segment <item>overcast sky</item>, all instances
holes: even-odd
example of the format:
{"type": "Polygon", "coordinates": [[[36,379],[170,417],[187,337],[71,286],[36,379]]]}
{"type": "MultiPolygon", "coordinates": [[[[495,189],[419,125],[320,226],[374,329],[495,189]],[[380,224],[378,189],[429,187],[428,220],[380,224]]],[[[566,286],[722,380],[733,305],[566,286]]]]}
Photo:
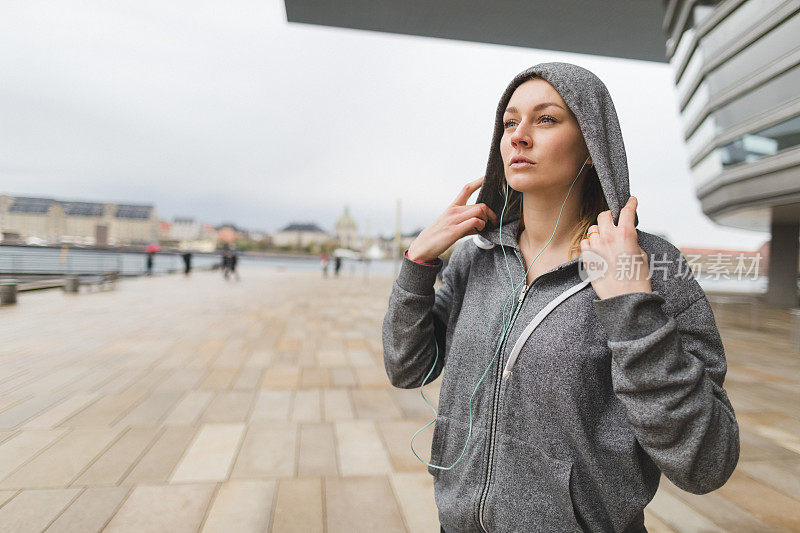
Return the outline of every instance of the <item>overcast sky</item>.
{"type": "Polygon", "coordinates": [[[633,194],[639,198],[639,230],[665,234],[676,246],[707,246],[754,250],[769,237],[764,233],[727,229],[711,223],[699,209],[682,140],[670,65],[568,53],[287,23],[282,0],[174,1],[118,0],[42,2],[31,0],[3,0],[0,15],[0,193],[82,200],[156,204],[161,219],[190,215],[208,223],[233,222],[246,228],[274,231],[290,222],[314,221],[328,231],[347,204],[361,231],[393,233],[396,200],[402,199],[404,232],[428,225],[452,201],[463,184],[484,174],[496,104],[513,75],[541,61],[567,61],[589,68],[605,82],[615,102],[626,144],[633,194]]]}

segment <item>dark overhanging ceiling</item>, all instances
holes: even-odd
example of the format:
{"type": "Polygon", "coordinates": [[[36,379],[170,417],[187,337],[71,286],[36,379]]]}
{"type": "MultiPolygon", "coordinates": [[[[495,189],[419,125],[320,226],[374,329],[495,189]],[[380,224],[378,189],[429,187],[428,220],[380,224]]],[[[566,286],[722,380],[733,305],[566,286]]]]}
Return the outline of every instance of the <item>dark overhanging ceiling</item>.
{"type": "Polygon", "coordinates": [[[340,2],[328,0],[285,0],[287,18],[289,22],[469,41],[633,59],[666,63],[665,36],[662,29],[663,5],[661,0],[450,0],[349,0],[340,2]]]}

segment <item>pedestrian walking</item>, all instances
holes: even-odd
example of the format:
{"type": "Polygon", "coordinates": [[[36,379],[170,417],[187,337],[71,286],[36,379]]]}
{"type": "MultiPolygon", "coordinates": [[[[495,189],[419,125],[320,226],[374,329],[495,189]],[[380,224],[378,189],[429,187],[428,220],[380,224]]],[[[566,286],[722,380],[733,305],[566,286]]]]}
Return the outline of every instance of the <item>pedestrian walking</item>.
{"type": "Polygon", "coordinates": [[[222,257],[222,271],[224,279],[228,281],[231,271],[231,253],[229,249],[224,249],[222,257]]]}
{"type": "Polygon", "coordinates": [[[191,264],[192,254],[189,252],[185,252],[182,256],[184,264],[185,269],[184,270],[185,275],[187,276],[190,274],[191,268],[191,264]]]}
{"type": "Polygon", "coordinates": [[[237,268],[238,258],[238,254],[236,251],[232,251],[231,253],[229,262],[231,275],[235,278],[236,281],[240,281],[240,277],[238,272],[236,268],[237,268]]]}
{"type": "Polygon", "coordinates": [[[323,252],[321,258],[321,262],[323,277],[326,278],[328,277],[328,273],[329,259],[327,253],[323,252]]]}

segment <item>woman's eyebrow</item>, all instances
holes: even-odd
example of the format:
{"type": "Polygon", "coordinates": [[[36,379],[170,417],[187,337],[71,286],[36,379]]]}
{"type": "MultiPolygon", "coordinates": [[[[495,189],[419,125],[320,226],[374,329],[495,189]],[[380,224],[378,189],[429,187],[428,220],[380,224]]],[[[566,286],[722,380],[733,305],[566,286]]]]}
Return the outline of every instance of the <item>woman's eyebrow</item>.
{"type": "MultiPolygon", "coordinates": [[[[537,111],[544,108],[551,106],[559,107],[559,108],[563,109],[563,107],[556,103],[552,102],[545,102],[536,105],[533,109],[533,111],[537,111]]],[[[516,107],[512,106],[506,109],[504,113],[519,113],[519,111],[516,107]]]]}

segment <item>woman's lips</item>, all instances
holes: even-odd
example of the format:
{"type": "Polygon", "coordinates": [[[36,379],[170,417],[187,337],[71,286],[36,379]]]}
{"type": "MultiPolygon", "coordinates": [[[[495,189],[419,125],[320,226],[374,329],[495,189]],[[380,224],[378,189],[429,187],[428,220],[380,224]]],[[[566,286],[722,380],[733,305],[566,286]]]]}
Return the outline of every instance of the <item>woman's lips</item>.
{"type": "Polygon", "coordinates": [[[526,168],[534,166],[535,163],[533,163],[522,161],[518,161],[511,164],[509,168],[519,169],[526,168]]]}

